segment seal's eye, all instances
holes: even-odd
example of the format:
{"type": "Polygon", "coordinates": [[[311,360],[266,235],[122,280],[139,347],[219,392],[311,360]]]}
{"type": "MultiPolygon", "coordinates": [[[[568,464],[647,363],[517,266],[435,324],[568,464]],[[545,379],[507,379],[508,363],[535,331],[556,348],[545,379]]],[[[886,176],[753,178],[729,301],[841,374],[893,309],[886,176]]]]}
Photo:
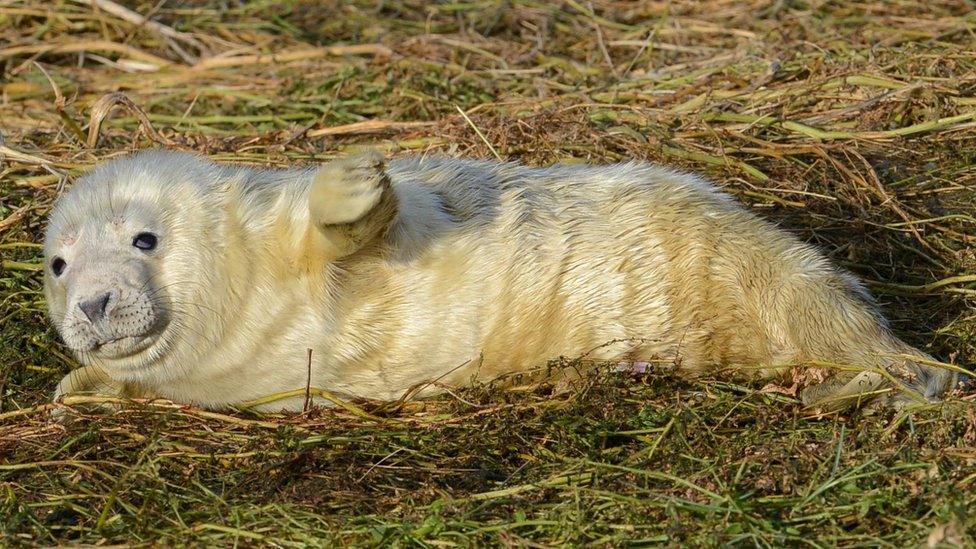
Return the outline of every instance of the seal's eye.
{"type": "Polygon", "coordinates": [[[141,250],[146,251],[152,250],[156,247],[158,239],[154,234],[146,232],[144,233],[140,233],[133,239],[133,246],[141,250]]]}
{"type": "Polygon", "coordinates": [[[51,265],[51,270],[55,276],[60,276],[63,272],[66,266],[66,262],[60,257],[53,258],[51,265]]]}

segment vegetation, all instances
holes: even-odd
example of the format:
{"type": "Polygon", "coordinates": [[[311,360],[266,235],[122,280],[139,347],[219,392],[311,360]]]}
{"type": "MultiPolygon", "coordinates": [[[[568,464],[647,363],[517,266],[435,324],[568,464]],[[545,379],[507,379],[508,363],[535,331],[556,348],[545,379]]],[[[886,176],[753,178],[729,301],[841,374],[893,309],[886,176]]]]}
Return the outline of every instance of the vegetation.
{"type": "Polygon", "coordinates": [[[46,321],[39,269],[44,216],[63,187],[98,160],[140,148],[163,145],[266,166],[329,160],[345,148],[370,142],[395,155],[432,153],[516,159],[529,163],[613,161],[634,158],[668,163],[704,173],[751,207],[814,244],[869,283],[901,336],[946,361],[969,367],[976,351],[975,274],[976,14],[966,2],[909,0],[866,2],[727,0],[654,2],[501,0],[128,2],[129,12],[106,0],[0,1],[0,157],[0,545],[103,544],[224,545],[566,545],[952,546],[976,542],[976,394],[960,390],[943,404],[912,412],[810,417],[786,389],[677,378],[665,372],[619,373],[568,358],[555,365],[592,371],[568,391],[541,382],[515,390],[484,386],[398,407],[376,403],[287,417],[219,414],[161,403],[135,404],[111,415],[68,410],[66,423],[52,421],[46,403],[58,379],[75,365],[46,321]]]}

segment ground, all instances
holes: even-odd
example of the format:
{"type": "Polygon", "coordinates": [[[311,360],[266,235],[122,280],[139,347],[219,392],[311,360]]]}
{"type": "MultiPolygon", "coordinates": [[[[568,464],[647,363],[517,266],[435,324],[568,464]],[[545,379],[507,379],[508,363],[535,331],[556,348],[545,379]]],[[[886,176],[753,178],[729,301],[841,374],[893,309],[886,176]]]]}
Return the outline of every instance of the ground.
{"type": "Polygon", "coordinates": [[[730,0],[653,2],[495,0],[314,2],[256,0],[125,3],[155,21],[148,24],[104,0],[10,0],[0,4],[0,157],[0,545],[119,543],[182,545],[575,545],[946,546],[976,543],[976,396],[963,390],[939,405],[912,412],[813,417],[788,392],[712,379],[682,380],[663,372],[618,374],[568,358],[552,365],[587,369],[583,382],[557,393],[545,383],[514,390],[483,386],[397,408],[377,403],[287,417],[221,414],[163,405],[135,405],[116,414],[67,413],[68,422],[53,422],[45,405],[59,378],[75,365],[44,318],[39,246],[49,206],[64,186],[96,161],[136,149],[164,145],[261,165],[294,165],[327,160],[356,145],[375,144],[391,156],[426,153],[517,159],[532,164],[646,159],[702,172],[753,209],[820,248],[867,282],[900,335],[944,361],[970,368],[976,348],[974,225],[976,110],[976,18],[966,3],[946,1],[855,2],[730,0]]]}

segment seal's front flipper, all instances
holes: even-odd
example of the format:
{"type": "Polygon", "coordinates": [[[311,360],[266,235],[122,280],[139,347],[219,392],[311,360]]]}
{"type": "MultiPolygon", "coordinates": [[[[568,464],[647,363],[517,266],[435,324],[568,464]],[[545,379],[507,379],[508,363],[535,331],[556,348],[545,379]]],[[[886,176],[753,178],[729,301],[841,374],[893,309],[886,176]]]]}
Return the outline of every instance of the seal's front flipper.
{"type": "MultiPolygon", "coordinates": [[[[115,399],[125,396],[127,392],[125,386],[112,380],[102,369],[96,366],[87,366],[73,370],[63,378],[58,385],[52,400],[57,403],[63,401],[64,397],[69,396],[81,395],[95,397],[107,397],[115,399]]],[[[116,410],[118,406],[109,402],[103,403],[96,402],[85,405],[86,408],[91,407],[97,410],[108,411],[116,410]]],[[[62,421],[66,418],[64,409],[55,409],[53,415],[58,421],[62,421]]]]}
{"type": "Polygon", "coordinates": [[[78,394],[117,397],[122,395],[122,385],[113,381],[102,369],[95,366],[87,366],[73,370],[61,380],[52,399],[56,402],[65,396],[78,394]]]}
{"type": "Polygon", "coordinates": [[[386,233],[396,216],[397,210],[397,200],[385,168],[383,156],[378,151],[369,151],[328,163],[316,172],[309,194],[309,209],[312,222],[325,238],[333,260],[352,254],[386,233]]]}

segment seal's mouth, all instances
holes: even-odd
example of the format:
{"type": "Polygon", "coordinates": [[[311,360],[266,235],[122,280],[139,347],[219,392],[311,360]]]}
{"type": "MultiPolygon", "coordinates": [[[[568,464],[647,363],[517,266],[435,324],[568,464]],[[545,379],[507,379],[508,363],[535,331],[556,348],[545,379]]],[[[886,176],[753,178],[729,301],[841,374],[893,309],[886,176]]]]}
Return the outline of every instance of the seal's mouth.
{"type": "Polygon", "coordinates": [[[160,333],[152,333],[136,336],[127,336],[110,339],[103,342],[98,343],[92,351],[101,358],[116,359],[128,358],[140,354],[149,348],[159,339],[160,333]]]}

